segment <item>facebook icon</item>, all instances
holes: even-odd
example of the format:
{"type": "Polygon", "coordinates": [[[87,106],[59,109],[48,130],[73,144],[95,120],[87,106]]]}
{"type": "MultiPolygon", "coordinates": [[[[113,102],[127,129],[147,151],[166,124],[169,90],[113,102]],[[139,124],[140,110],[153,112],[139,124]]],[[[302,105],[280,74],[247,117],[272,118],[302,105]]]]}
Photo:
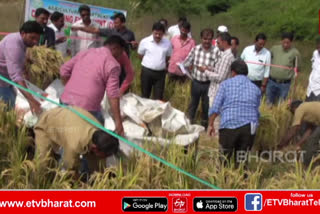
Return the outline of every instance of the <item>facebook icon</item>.
{"type": "Polygon", "coordinates": [[[247,193],[245,196],[245,210],[248,211],[261,211],[262,209],[262,195],[259,193],[247,193]]]}

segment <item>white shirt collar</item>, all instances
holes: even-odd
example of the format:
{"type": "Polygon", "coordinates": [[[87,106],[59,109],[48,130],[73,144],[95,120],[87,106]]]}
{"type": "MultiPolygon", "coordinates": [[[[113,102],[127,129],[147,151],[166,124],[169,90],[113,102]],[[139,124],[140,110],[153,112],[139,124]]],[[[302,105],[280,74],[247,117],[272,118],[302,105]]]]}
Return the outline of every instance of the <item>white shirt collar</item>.
{"type": "Polygon", "coordinates": [[[258,53],[255,48],[255,44],[253,44],[252,47],[252,51],[257,54],[263,54],[266,49],[263,47],[258,53]]]}
{"type": "Polygon", "coordinates": [[[56,32],[60,32],[57,28],[52,22],[50,25],[47,26],[49,27],[55,31],[56,32]]]}
{"type": "Polygon", "coordinates": [[[159,44],[163,43],[163,39],[164,41],[163,36],[159,43],[156,43],[152,34],[151,34],[149,38],[150,41],[154,43],[159,44]]]}

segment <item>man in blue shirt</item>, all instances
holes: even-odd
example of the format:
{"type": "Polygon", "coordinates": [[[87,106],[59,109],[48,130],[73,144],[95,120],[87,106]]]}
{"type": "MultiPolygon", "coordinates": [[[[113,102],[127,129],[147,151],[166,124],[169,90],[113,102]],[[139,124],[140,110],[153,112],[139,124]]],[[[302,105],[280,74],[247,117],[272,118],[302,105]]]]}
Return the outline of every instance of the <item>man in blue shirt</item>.
{"type": "Polygon", "coordinates": [[[221,116],[221,120],[219,132],[219,141],[222,153],[229,159],[230,159],[234,152],[236,162],[241,161],[239,157],[249,151],[253,145],[255,133],[259,118],[259,109],[261,97],[261,91],[255,84],[251,82],[247,76],[248,74],[248,68],[245,62],[241,60],[236,60],[231,64],[232,78],[228,79],[221,83],[216,97],[212,107],[209,112],[209,122],[208,133],[211,137],[215,132],[213,124],[215,119],[219,115],[221,116]]]}

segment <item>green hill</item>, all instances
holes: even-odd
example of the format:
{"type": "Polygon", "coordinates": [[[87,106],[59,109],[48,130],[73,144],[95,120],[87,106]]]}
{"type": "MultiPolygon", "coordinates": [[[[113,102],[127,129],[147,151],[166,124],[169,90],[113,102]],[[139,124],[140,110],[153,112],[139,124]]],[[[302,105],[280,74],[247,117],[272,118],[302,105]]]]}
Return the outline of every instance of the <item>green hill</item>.
{"type": "Polygon", "coordinates": [[[239,24],[246,29],[249,33],[254,34],[258,32],[264,32],[272,37],[276,37],[280,36],[280,33],[284,31],[290,31],[295,33],[296,39],[303,40],[309,40],[313,39],[318,35],[319,29],[319,13],[318,15],[320,0],[287,0],[283,1],[275,0],[248,0],[231,8],[229,12],[232,17],[236,17],[239,24]]]}

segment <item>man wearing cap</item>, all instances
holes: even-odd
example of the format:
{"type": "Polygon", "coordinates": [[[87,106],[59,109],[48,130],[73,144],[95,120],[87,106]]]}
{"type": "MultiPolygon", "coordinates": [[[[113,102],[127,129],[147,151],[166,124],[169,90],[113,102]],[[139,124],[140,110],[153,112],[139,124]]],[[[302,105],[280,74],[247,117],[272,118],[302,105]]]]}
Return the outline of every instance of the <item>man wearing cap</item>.
{"type": "Polygon", "coordinates": [[[212,41],[212,43],[214,47],[214,52],[216,60],[217,62],[221,56],[222,53],[219,48],[217,42],[218,38],[221,33],[228,33],[228,28],[226,26],[222,25],[218,27],[217,30],[217,34],[216,39],[212,41]]]}
{"type": "Polygon", "coordinates": [[[226,26],[222,25],[218,27],[217,30],[217,35],[216,40],[215,38],[212,42],[212,45],[217,46],[217,39],[219,35],[220,34],[224,32],[228,32],[228,28],[226,26]]]}

